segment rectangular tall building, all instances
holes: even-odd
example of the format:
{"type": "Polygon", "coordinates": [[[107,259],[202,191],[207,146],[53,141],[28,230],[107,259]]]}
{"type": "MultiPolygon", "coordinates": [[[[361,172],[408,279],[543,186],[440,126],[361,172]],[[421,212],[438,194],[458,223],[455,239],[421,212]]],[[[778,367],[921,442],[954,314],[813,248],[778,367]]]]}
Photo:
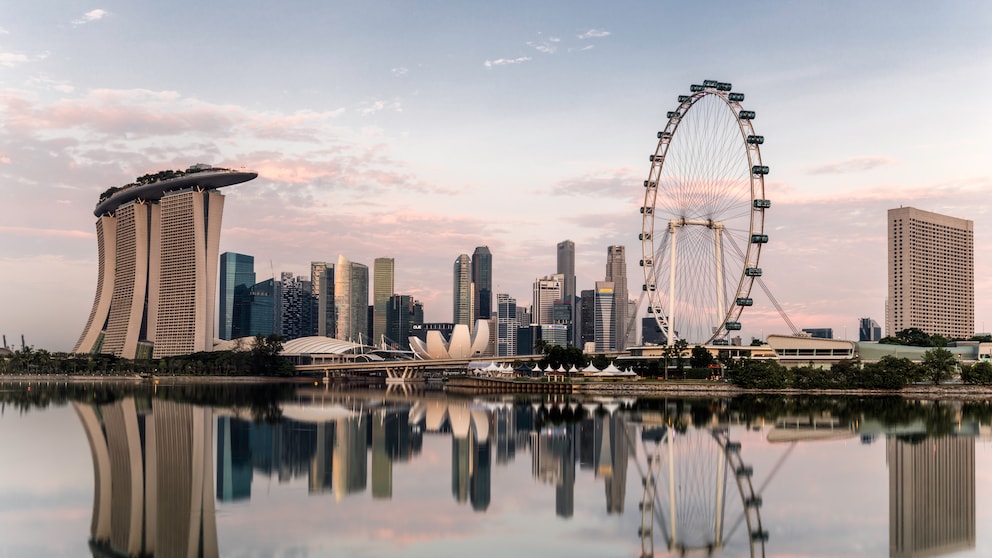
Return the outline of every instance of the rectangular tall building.
{"type": "Polygon", "coordinates": [[[614,350],[622,350],[627,347],[628,313],[628,297],[625,246],[608,246],[605,281],[614,283],[614,298],[613,307],[614,317],[613,334],[614,338],[613,345],[614,350]]]}
{"type": "MultiPolygon", "coordinates": [[[[395,259],[382,257],[374,259],[373,270],[373,303],[374,307],[372,335],[374,345],[378,345],[381,341],[383,336],[387,334],[387,308],[390,299],[394,294],[395,284],[395,259]]],[[[399,339],[393,339],[397,341],[404,341],[399,339]]]]}
{"type": "Polygon", "coordinates": [[[249,325],[250,289],[255,283],[254,262],[253,256],[229,252],[224,252],[220,257],[219,338],[228,340],[247,336],[249,325]]]}
{"type": "Polygon", "coordinates": [[[888,295],[886,307],[886,335],[893,335],[908,328],[918,328],[930,335],[941,335],[950,339],[971,337],[975,334],[974,319],[974,285],[973,222],[909,207],[888,210],[888,295]]]}

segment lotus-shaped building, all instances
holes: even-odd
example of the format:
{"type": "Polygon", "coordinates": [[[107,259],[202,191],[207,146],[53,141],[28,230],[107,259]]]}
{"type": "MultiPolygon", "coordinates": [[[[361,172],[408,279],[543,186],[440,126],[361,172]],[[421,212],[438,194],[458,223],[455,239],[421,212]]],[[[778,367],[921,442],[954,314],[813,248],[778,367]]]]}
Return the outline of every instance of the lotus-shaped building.
{"type": "Polygon", "coordinates": [[[485,320],[478,320],[473,333],[465,324],[454,325],[450,340],[446,340],[439,330],[427,330],[426,343],[418,337],[411,336],[409,340],[411,349],[420,358],[425,360],[448,359],[469,359],[484,353],[489,343],[489,322],[485,320]]]}

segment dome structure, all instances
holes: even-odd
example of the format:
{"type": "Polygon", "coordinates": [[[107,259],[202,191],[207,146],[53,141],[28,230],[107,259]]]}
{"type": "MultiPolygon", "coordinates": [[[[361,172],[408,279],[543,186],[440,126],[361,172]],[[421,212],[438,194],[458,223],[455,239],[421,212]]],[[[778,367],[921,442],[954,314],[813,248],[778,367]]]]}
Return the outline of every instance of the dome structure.
{"type": "Polygon", "coordinates": [[[411,336],[409,340],[411,349],[420,358],[426,360],[451,359],[466,359],[480,355],[486,350],[489,340],[489,321],[478,320],[474,332],[470,332],[468,326],[464,324],[455,325],[450,340],[446,340],[439,330],[427,330],[426,343],[418,337],[411,336]]]}

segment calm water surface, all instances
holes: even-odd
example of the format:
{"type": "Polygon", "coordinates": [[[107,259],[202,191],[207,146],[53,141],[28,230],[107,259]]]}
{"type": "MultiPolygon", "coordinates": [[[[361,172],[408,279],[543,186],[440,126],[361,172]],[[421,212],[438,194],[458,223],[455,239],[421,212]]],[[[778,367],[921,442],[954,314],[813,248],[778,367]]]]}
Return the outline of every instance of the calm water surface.
{"type": "Polygon", "coordinates": [[[431,389],[354,391],[294,386],[134,386],[87,384],[0,383],[0,557],[139,556],[321,557],[325,556],[624,557],[694,555],[739,556],[992,556],[992,456],[988,402],[916,402],[893,399],[751,397],[727,399],[595,398],[450,395],[431,389]]]}

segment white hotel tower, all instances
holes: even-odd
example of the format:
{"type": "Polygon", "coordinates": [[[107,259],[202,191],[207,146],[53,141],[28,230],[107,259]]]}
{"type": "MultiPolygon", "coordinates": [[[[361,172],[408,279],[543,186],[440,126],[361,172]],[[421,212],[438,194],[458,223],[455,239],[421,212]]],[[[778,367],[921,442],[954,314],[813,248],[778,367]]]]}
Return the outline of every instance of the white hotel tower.
{"type": "Polygon", "coordinates": [[[101,198],[95,209],[99,264],[97,290],[89,319],[73,352],[110,354],[127,358],[156,358],[211,350],[213,345],[220,232],[224,198],[215,189],[255,179],[258,173],[196,165],[184,173],[166,174],[164,180],[127,186],[101,198]]]}

